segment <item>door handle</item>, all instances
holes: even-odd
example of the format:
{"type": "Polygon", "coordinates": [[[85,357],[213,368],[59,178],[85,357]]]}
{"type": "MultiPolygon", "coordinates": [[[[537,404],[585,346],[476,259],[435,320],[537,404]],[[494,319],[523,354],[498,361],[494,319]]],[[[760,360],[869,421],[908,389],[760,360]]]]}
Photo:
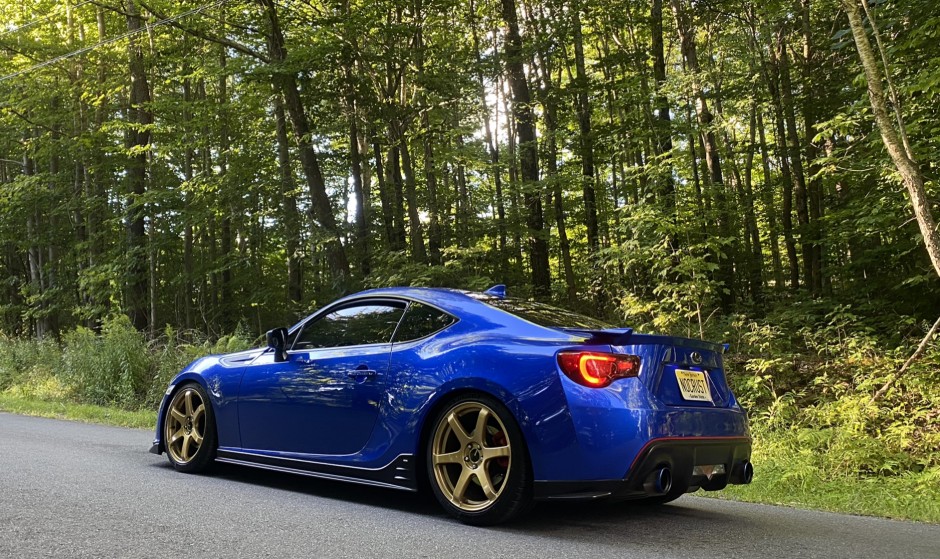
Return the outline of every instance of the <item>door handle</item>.
{"type": "Polygon", "coordinates": [[[353,369],[346,372],[347,377],[354,378],[369,378],[373,377],[377,375],[377,371],[370,369],[353,369]]]}

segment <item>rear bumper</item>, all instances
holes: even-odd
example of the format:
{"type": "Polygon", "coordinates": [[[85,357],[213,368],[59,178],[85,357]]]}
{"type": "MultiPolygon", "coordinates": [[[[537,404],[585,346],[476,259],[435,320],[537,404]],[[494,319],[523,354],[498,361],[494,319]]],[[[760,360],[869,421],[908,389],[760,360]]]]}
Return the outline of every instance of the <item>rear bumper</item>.
{"type": "Polygon", "coordinates": [[[650,488],[649,478],[662,468],[668,468],[671,475],[673,491],[691,492],[701,488],[708,490],[722,489],[728,484],[750,483],[750,472],[745,473],[745,467],[750,468],[751,442],[750,437],[728,437],[696,438],[690,437],[652,439],[639,452],[630,468],[622,479],[579,481],[536,481],[534,485],[535,498],[541,500],[586,500],[604,498],[617,498],[630,499],[661,495],[650,488]],[[696,466],[712,466],[724,464],[725,474],[713,474],[710,478],[694,470],[696,466]]]}

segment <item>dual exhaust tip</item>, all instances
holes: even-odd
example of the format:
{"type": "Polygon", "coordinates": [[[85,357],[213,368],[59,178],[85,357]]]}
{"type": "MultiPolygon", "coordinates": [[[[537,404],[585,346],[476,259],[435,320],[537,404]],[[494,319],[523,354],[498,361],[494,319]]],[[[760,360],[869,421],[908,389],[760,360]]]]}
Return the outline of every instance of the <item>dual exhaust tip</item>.
{"type": "MultiPolygon", "coordinates": [[[[673,476],[669,466],[664,465],[655,469],[649,474],[644,482],[643,487],[644,491],[650,495],[664,495],[670,492],[673,486],[673,476]]],[[[744,461],[736,466],[732,472],[728,482],[735,484],[747,484],[751,483],[754,473],[753,466],[750,461],[744,461]]]]}

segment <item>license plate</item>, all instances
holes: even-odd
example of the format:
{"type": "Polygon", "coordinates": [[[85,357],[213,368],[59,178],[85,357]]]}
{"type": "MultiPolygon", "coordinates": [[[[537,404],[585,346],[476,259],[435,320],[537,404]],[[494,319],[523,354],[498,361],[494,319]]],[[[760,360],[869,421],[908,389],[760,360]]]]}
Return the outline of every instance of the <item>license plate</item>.
{"type": "Polygon", "coordinates": [[[675,373],[682,396],[685,400],[696,401],[713,402],[707,380],[704,372],[683,370],[676,370],[675,373]]]}

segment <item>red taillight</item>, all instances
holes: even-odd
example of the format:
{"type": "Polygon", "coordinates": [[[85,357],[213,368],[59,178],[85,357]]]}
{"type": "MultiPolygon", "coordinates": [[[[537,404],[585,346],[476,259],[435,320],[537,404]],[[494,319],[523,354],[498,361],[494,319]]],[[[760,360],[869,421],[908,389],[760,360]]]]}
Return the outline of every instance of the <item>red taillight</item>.
{"type": "Polygon", "coordinates": [[[615,380],[622,378],[636,377],[639,373],[640,363],[640,357],[633,355],[593,352],[566,351],[558,353],[557,358],[561,370],[574,381],[585,386],[596,387],[605,387],[615,380]]]}

